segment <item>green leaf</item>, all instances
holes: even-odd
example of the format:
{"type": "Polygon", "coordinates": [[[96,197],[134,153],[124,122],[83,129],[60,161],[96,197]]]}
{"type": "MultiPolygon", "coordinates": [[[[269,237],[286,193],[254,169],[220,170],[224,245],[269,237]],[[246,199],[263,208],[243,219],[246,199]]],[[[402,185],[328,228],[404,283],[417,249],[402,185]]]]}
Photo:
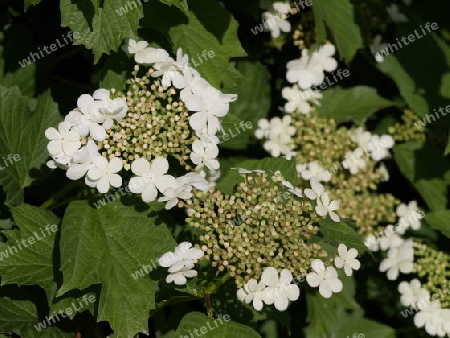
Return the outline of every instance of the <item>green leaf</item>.
{"type": "Polygon", "coordinates": [[[40,3],[43,0],[24,0],[24,11],[26,12],[30,6],[34,6],[40,3]]]}
{"type": "Polygon", "coordinates": [[[425,215],[425,221],[433,228],[438,230],[447,237],[450,238],[450,210],[439,210],[441,211],[437,211],[429,213],[425,215]]]}
{"type": "Polygon", "coordinates": [[[449,134],[447,143],[444,153],[444,155],[448,155],[450,152],[450,132],[449,134]]]}
{"type": "Polygon", "coordinates": [[[384,73],[393,79],[397,85],[399,89],[401,95],[405,100],[411,109],[415,112],[422,117],[426,116],[429,110],[428,104],[424,97],[420,93],[414,81],[411,77],[406,71],[394,55],[389,55],[385,57],[383,62],[378,64],[380,71],[384,73]]]}
{"type": "MultiPolygon", "coordinates": [[[[239,126],[237,134],[235,125],[230,125],[231,132],[238,135],[221,144],[221,148],[241,149],[245,149],[248,145],[256,127],[259,119],[266,118],[269,112],[271,102],[270,85],[269,79],[270,75],[266,67],[259,63],[247,61],[242,61],[237,63],[237,69],[242,75],[244,79],[240,81],[235,91],[239,98],[234,102],[230,104],[230,112],[246,123],[245,127],[239,126]],[[246,127],[251,125],[251,128],[246,127]]],[[[236,120],[234,123],[239,124],[236,120]]]]}
{"type": "Polygon", "coordinates": [[[440,91],[441,96],[445,97],[446,98],[450,98],[450,73],[444,73],[446,74],[442,75],[440,91]]]}
{"type": "Polygon", "coordinates": [[[360,235],[355,232],[354,229],[349,226],[342,221],[338,222],[334,222],[328,217],[321,221],[319,229],[325,240],[326,239],[335,242],[336,248],[339,243],[345,244],[349,248],[355,248],[360,255],[364,252],[368,252],[368,249],[364,243],[360,235]]]}
{"type": "Polygon", "coordinates": [[[7,243],[0,243],[0,272],[2,285],[8,284],[29,285],[37,284],[46,291],[48,302],[51,303],[56,293],[56,286],[53,275],[53,252],[59,220],[54,214],[49,211],[27,205],[23,205],[16,207],[11,207],[11,211],[14,219],[19,229],[1,231],[8,239],[7,243]]]}
{"type": "Polygon", "coordinates": [[[46,146],[48,142],[44,133],[48,127],[57,125],[61,118],[58,111],[56,103],[52,99],[49,91],[38,97],[36,105],[35,100],[30,100],[22,95],[20,91],[17,87],[7,88],[0,86],[0,157],[3,158],[0,164],[2,171],[0,178],[0,186],[2,184],[7,195],[6,203],[15,205],[23,203],[23,189],[32,184],[33,180],[30,170],[35,169],[39,169],[48,157],[46,146]]]}
{"type": "Polygon", "coordinates": [[[143,15],[142,4],[140,0],[108,0],[102,1],[102,7],[98,8],[94,1],[85,0],[81,1],[71,0],[61,0],[60,4],[61,16],[61,25],[64,27],[69,27],[73,33],[73,45],[84,45],[87,49],[91,49],[94,54],[94,63],[98,62],[103,53],[109,54],[112,50],[117,51],[123,39],[129,37],[134,39],[137,35],[137,31],[139,20],[143,15]]]}
{"type": "Polygon", "coordinates": [[[320,105],[317,109],[321,117],[332,118],[339,122],[351,120],[360,123],[379,110],[394,105],[394,103],[379,96],[374,88],[363,86],[358,86],[347,89],[345,89],[338,87],[323,91],[323,97],[320,101],[320,105]]]}
{"type": "Polygon", "coordinates": [[[316,25],[318,33],[318,38],[320,42],[324,42],[327,38],[326,33],[325,24],[329,27],[333,35],[337,47],[342,58],[348,62],[352,60],[355,55],[357,50],[363,47],[363,42],[360,30],[354,19],[354,9],[349,0],[313,0],[312,2],[316,25]]]}
{"type": "Polygon", "coordinates": [[[69,338],[74,336],[74,333],[65,332],[54,326],[50,326],[48,327],[46,322],[39,319],[35,304],[27,300],[14,300],[7,297],[0,297],[0,332],[10,334],[13,332],[20,332],[20,338],[69,338]]]}
{"type": "Polygon", "coordinates": [[[130,337],[139,332],[145,333],[147,329],[147,321],[150,309],[155,309],[154,286],[155,282],[146,276],[136,278],[136,271],[142,271],[144,265],[157,265],[157,260],[161,255],[175,247],[175,243],[167,227],[163,224],[155,225],[155,218],[148,218],[145,212],[137,212],[133,206],[125,206],[116,200],[99,209],[92,208],[86,201],[72,202],[67,208],[62,222],[60,246],[61,250],[61,270],[64,276],[64,282],[57,294],[61,295],[73,289],[84,289],[94,284],[102,284],[98,309],[98,321],[109,321],[117,337],[130,337]]]}
{"type": "Polygon", "coordinates": [[[15,86],[19,87],[21,93],[25,96],[32,97],[35,95],[36,77],[36,63],[34,62],[26,67],[22,67],[15,71],[11,73],[6,73],[1,84],[5,87],[11,87],[15,86]]]}
{"type": "MultiPolygon", "coordinates": [[[[241,57],[246,55],[237,37],[237,32],[238,22],[226,11],[218,4],[213,5],[227,20],[227,26],[220,41],[213,33],[208,31],[196,15],[190,13],[188,24],[181,24],[170,29],[169,34],[174,45],[175,50],[181,47],[190,57],[190,63],[209,83],[217,88],[221,89],[221,84],[227,82],[229,75],[229,59],[232,57],[241,57]]],[[[201,0],[204,8],[207,4],[210,9],[211,0],[201,0]]]]}
{"type": "Polygon", "coordinates": [[[194,332],[198,332],[197,336],[200,335],[205,338],[260,338],[261,336],[251,328],[247,326],[233,322],[229,315],[224,314],[214,320],[201,313],[197,312],[192,312],[184,316],[180,323],[180,324],[174,335],[176,337],[190,337],[194,332]]]}
{"type": "MultiPolygon", "coordinates": [[[[295,186],[298,184],[298,174],[296,168],[295,160],[288,160],[281,158],[274,158],[270,157],[259,160],[245,160],[236,164],[234,168],[242,168],[250,170],[260,169],[269,172],[274,172],[278,170],[283,174],[284,178],[295,186]]],[[[216,187],[224,193],[231,194],[235,185],[243,180],[237,170],[229,170],[217,183],[216,187]]]]}
{"type": "Polygon", "coordinates": [[[401,172],[414,186],[427,204],[430,209],[434,211],[446,208],[447,202],[445,175],[450,169],[450,163],[443,155],[441,150],[435,146],[418,141],[410,141],[403,144],[395,145],[393,150],[394,154],[394,158],[401,172]]]}
{"type": "Polygon", "coordinates": [[[389,338],[395,338],[396,334],[394,329],[386,325],[384,325],[375,321],[363,318],[358,318],[356,319],[350,319],[342,323],[340,327],[335,331],[336,337],[350,337],[361,338],[366,337],[389,338]]]}
{"type": "Polygon", "coordinates": [[[108,58],[102,71],[101,80],[99,86],[101,88],[110,89],[114,88],[117,91],[126,90],[126,73],[130,66],[130,59],[123,51],[118,53],[114,53],[108,58]]]}

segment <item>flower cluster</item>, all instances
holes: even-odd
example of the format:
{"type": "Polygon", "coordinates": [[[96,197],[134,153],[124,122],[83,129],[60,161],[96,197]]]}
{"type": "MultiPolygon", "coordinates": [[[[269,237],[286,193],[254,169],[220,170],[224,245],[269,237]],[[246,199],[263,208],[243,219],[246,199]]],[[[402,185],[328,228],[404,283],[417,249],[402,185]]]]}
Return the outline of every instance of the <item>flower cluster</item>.
{"type": "Polygon", "coordinates": [[[137,64],[132,72],[133,78],[126,80],[129,87],[126,93],[103,89],[96,90],[92,95],[84,94],[78,99],[77,107],[69,113],[56,129],[52,127],[46,130],[45,134],[49,141],[47,149],[53,159],[47,163],[50,168],[60,167],[67,170],[66,176],[74,181],[83,177],[87,186],[97,188],[100,193],[106,193],[112,187],[122,187],[122,175],[129,170],[136,175],[130,179],[128,187],[132,193],[140,194],[145,202],[155,201],[161,192],[160,202],[167,202],[166,208],[169,209],[176,205],[179,199],[187,199],[192,197],[192,188],[207,190],[210,186],[206,180],[206,171],[219,169],[219,164],[217,160],[219,139],[216,135],[221,128],[220,120],[229,112],[229,104],[238,98],[233,94],[224,94],[212,86],[194,69],[189,66],[189,58],[179,49],[175,60],[163,49],[149,47],[147,42],[129,39],[124,47],[125,52],[133,56],[137,64]],[[175,177],[169,173],[169,159],[174,159],[189,172],[183,176],[175,177]],[[142,73],[143,67],[149,68],[142,73]]]}
{"type": "Polygon", "coordinates": [[[265,8],[269,11],[262,12],[262,18],[264,22],[264,26],[266,30],[270,31],[271,37],[276,38],[280,36],[281,32],[285,32],[286,33],[291,31],[291,26],[290,22],[286,20],[288,14],[291,10],[290,4],[282,2],[275,2],[265,8]]]}
{"type": "Polygon", "coordinates": [[[177,285],[182,285],[186,284],[187,280],[186,278],[191,278],[197,276],[197,271],[192,269],[195,264],[204,254],[202,250],[192,247],[192,243],[186,242],[182,242],[175,248],[174,252],[170,251],[162,255],[158,261],[160,266],[168,268],[169,275],[165,278],[167,283],[171,283],[173,282],[177,285]]]}

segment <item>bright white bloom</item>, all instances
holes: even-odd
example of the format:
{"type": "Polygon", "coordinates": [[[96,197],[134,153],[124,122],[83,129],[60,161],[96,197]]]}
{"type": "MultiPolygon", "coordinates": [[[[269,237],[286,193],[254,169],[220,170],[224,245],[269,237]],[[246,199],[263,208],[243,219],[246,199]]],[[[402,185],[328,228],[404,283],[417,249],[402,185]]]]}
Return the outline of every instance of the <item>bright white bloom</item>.
{"type": "Polygon", "coordinates": [[[346,158],[343,162],[343,166],[344,168],[349,170],[351,174],[355,175],[356,174],[358,173],[360,169],[365,169],[366,167],[366,163],[364,159],[362,157],[363,153],[362,149],[358,148],[351,152],[346,152],[345,156],[346,158]]]}
{"type": "Polygon", "coordinates": [[[277,2],[273,4],[273,7],[275,14],[270,12],[264,12],[262,15],[264,22],[264,27],[270,31],[272,38],[276,38],[280,36],[281,31],[284,32],[291,32],[291,26],[290,22],[286,20],[285,14],[290,12],[290,5],[286,3],[277,2]]]}
{"type": "Polygon", "coordinates": [[[171,273],[167,276],[166,281],[168,283],[174,282],[175,284],[180,285],[186,284],[186,277],[190,278],[196,276],[197,272],[192,269],[194,265],[204,254],[202,250],[194,248],[192,248],[192,243],[186,242],[182,242],[176,247],[174,252],[170,251],[166,253],[159,258],[159,262],[160,266],[164,267],[168,267],[168,272],[171,273]]]}
{"type": "Polygon", "coordinates": [[[443,323],[437,323],[435,318],[439,317],[442,309],[441,304],[439,300],[435,300],[424,307],[417,313],[415,314],[414,319],[414,323],[418,328],[425,327],[425,330],[428,334],[433,336],[436,335],[439,328],[439,324],[443,323]]]}
{"type": "Polygon", "coordinates": [[[86,181],[90,187],[96,187],[100,193],[105,193],[110,190],[110,185],[118,189],[122,184],[122,177],[117,174],[123,167],[123,163],[119,158],[115,157],[109,161],[102,156],[100,156],[95,159],[94,163],[94,167],[87,173],[86,177],[86,181]]]}
{"type": "Polygon", "coordinates": [[[193,94],[184,99],[187,108],[191,111],[195,112],[189,119],[190,126],[195,130],[201,130],[207,125],[207,131],[209,135],[215,135],[217,131],[221,128],[219,117],[223,117],[229,112],[229,99],[223,96],[222,93],[213,87],[209,87],[203,91],[200,96],[193,94]]]}
{"type": "Polygon", "coordinates": [[[192,197],[192,186],[183,183],[187,180],[177,178],[175,186],[168,188],[163,191],[163,196],[158,199],[159,202],[167,202],[165,208],[167,211],[177,205],[179,199],[188,199],[192,197]]]}
{"type": "Polygon", "coordinates": [[[388,251],[388,257],[381,262],[379,269],[382,273],[387,271],[387,278],[390,280],[395,280],[398,278],[399,272],[406,274],[411,273],[413,269],[414,252],[412,240],[406,240],[401,246],[397,248],[393,248],[388,251]]]}
{"type": "Polygon", "coordinates": [[[394,146],[394,139],[389,135],[377,136],[379,135],[373,135],[370,140],[368,146],[368,147],[371,152],[372,159],[376,161],[380,161],[383,159],[390,157],[389,150],[390,149],[394,146]]]}
{"type": "Polygon", "coordinates": [[[355,131],[355,133],[351,136],[351,140],[358,145],[358,147],[362,148],[366,148],[368,145],[372,137],[372,135],[369,131],[365,131],[362,127],[358,127],[355,131]]]}
{"type": "Polygon", "coordinates": [[[209,187],[209,183],[208,182],[201,174],[195,172],[191,172],[177,178],[177,181],[181,184],[194,187],[199,190],[203,191],[207,191],[209,187]]]}
{"type": "Polygon", "coordinates": [[[167,159],[160,157],[156,157],[151,164],[144,158],[140,158],[134,161],[131,166],[131,171],[138,176],[130,178],[129,187],[131,192],[141,194],[142,198],[144,202],[150,202],[155,200],[159,191],[162,192],[169,187],[173,187],[176,183],[174,177],[166,174],[169,168],[169,165],[167,159]]]}
{"type": "Polygon", "coordinates": [[[338,254],[340,255],[335,257],[335,266],[338,268],[344,268],[344,271],[347,276],[351,276],[353,272],[352,270],[359,270],[360,266],[360,262],[356,258],[359,252],[354,248],[347,250],[346,245],[341,243],[338,247],[338,254]]]}
{"type": "Polygon", "coordinates": [[[386,9],[389,16],[391,20],[395,23],[404,23],[409,21],[407,17],[402,13],[400,11],[397,5],[398,4],[390,4],[386,9]]]}
{"type": "Polygon", "coordinates": [[[110,98],[110,91],[105,89],[99,89],[93,92],[93,98],[96,100],[93,104],[94,109],[98,109],[98,112],[102,115],[104,119],[103,123],[103,127],[107,130],[111,128],[113,124],[113,120],[119,121],[126,116],[128,108],[127,104],[125,99],[121,98],[117,98],[113,99],[110,98]]]}
{"type": "Polygon", "coordinates": [[[288,269],[283,269],[279,276],[277,270],[273,267],[267,267],[262,274],[261,278],[261,282],[268,286],[262,293],[262,298],[266,304],[270,305],[273,304],[277,310],[282,311],[286,310],[289,304],[289,301],[294,301],[298,299],[300,294],[300,290],[296,284],[291,284],[293,277],[291,273],[288,269]]]}
{"type": "Polygon", "coordinates": [[[168,87],[172,85],[178,89],[182,89],[186,87],[187,81],[182,70],[189,69],[188,62],[188,55],[183,55],[183,51],[180,47],[177,51],[177,57],[176,61],[169,57],[162,62],[158,62],[153,67],[157,70],[150,75],[153,77],[158,77],[162,76],[161,83],[164,86],[168,87]]]}
{"type": "Polygon", "coordinates": [[[314,177],[312,179],[311,177],[310,184],[312,189],[306,188],[308,189],[304,189],[304,192],[307,197],[312,200],[316,199],[317,198],[324,193],[324,186],[321,184],[320,184],[318,179],[314,177]]]}
{"type": "Polygon", "coordinates": [[[286,187],[289,192],[297,196],[298,197],[302,197],[303,195],[301,189],[297,188],[296,188],[288,181],[284,180],[280,183],[282,183],[282,185],[286,187]]]}
{"type": "Polygon", "coordinates": [[[197,140],[193,142],[192,147],[193,151],[191,152],[190,157],[193,163],[197,165],[197,168],[205,166],[210,169],[219,169],[220,165],[219,161],[216,159],[218,155],[219,151],[218,147],[214,144],[205,145],[201,140],[197,140]]]}
{"type": "Polygon", "coordinates": [[[379,240],[372,234],[371,234],[367,236],[364,242],[367,248],[368,247],[370,251],[379,251],[379,240]]]}
{"type": "Polygon", "coordinates": [[[388,44],[382,43],[382,39],[381,35],[377,35],[373,40],[371,45],[370,48],[372,53],[375,57],[375,60],[379,63],[383,62],[384,61],[384,57],[382,56],[380,52],[389,46],[386,45],[388,44]]]}
{"type": "Polygon", "coordinates": [[[320,58],[310,58],[308,54],[308,50],[304,49],[302,52],[302,56],[300,59],[289,61],[286,66],[287,69],[286,78],[290,83],[297,83],[300,88],[304,90],[309,88],[314,85],[318,85],[322,83],[324,79],[323,69],[320,63],[320,58]]]}
{"type": "Polygon", "coordinates": [[[148,43],[145,41],[136,41],[132,39],[127,39],[126,44],[122,48],[126,53],[130,54],[134,54],[134,58],[136,63],[145,64],[150,64],[159,62],[163,62],[169,58],[169,54],[163,49],[159,49],[148,47],[148,43]]]}
{"type": "Polygon", "coordinates": [[[255,132],[255,136],[257,139],[261,139],[268,138],[270,133],[270,124],[269,120],[265,119],[259,119],[257,123],[258,127],[255,132]]]}
{"type": "Polygon", "coordinates": [[[327,170],[324,169],[318,162],[314,161],[313,161],[303,166],[298,166],[297,169],[301,176],[303,180],[312,180],[310,179],[315,178],[319,181],[330,181],[331,179],[331,173],[327,170]]]}
{"type": "Polygon", "coordinates": [[[403,243],[404,239],[399,236],[395,233],[395,229],[393,225],[388,225],[390,226],[387,226],[384,233],[385,235],[378,240],[379,241],[379,245],[381,250],[384,251],[388,250],[392,248],[396,248],[400,247],[403,243]]]}
{"type": "Polygon", "coordinates": [[[284,87],[282,90],[282,97],[288,101],[285,105],[284,108],[287,113],[291,113],[295,111],[298,111],[306,116],[311,110],[311,106],[309,102],[311,102],[318,106],[320,106],[318,99],[322,99],[322,94],[318,91],[309,89],[304,91],[300,89],[297,85],[290,87],[284,87]]]}
{"type": "Polygon", "coordinates": [[[274,157],[278,157],[283,154],[291,153],[293,146],[291,137],[296,133],[295,127],[291,126],[291,116],[286,115],[281,119],[278,116],[270,120],[270,126],[268,132],[268,140],[263,144],[264,149],[268,152],[274,157]]]}
{"type": "Polygon", "coordinates": [[[317,200],[317,205],[315,208],[316,213],[321,216],[325,217],[328,213],[330,217],[334,222],[338,222],[340,221],[340,217],[333,211],[335,211],[339,209],[339,201],[334,200],[330,202],[330,199],[327,193],[323,192],[317,200]]]}
{"type": "Polygon", "coordinates": [[[436,335],[440,337],[443,337],[447,335],[447,338],[450,334],[450,309],[441,309],[436,316],[431,319],[432,325],[436,326],[436,335]]]}
{"type": "Polygon", "coordinates": [[[256,311],[260,311],[263,306],[262,296],[263,298],[263,291],[266,287],[265,283],[260,282],[258,283],[255,279],[251,279],[246,283],[244,284],[244,288],[239,289],[237,293],[237,298],[241,301],[243,301],[248,304],[251,302],[256,311]]]}
{"type": "Polygon", "coordinates": [[[417,201],[410,201],[408,205],[401,203],[396,209],[397,216],[399,217],[399,225],[397,228],[397,233],[404,234],[407,229],[411,227],[414,230],[419,230],[421,227],[421,216],[418,209],[417,205],[417,201]]]}
{"type": "Polygon", "coordinates": [[[51,141],[47,145],[47,150],[51,156],[65,156],[72,157],[75,152],[81,147],[80,136],[76,131],[70,130],[70,124],[66,122],[61,122],[58,126],[58,130],[52,127],[46,129],[45,134],[46,138],[51,141]]]}
{"type": "Polygon", "coordinates": [[[68,169],[65,176],[72,180],[78,180],[86,174],[95,168],[95,161],[101,156],[98,152],[97,146],[93,140],[89,140],[86,146],[83,147],[73,154],[72,163],[68,169]]]}
{"type": "Polygon", "coordinates": [[[421,282],[417,279],[412,279],[409,283],[405,281],[401,282],[398,287],[398,291],[401,293],[400,302],[406,307],[411,306],[425,299],[425,300],[429,299],[430,295],[427,289],[421,287],[421,282]]]}
{"type": "Polygon", "coordinates": [[[311,61],[309,62],[314,63],[320,65],[320,67],[324,70],[328,72],[332,72],[336,69],[338,65],[337,61],[332,57],[335,53],[335,46],[329,43],[322,45],[317,51],[315,51],[311,56],[311,61]]]}
{"type": "Polygon", "coordinates": [[[314,272],[308,273],[306,277],[306,280],[311,287],[319,287],[319,293],[325,298],[330,298],[333,292],[336,293],[341,292],[343,288],[342,282],[338,278],[337,270],[333,267],[325,267],[324,263],[320,259],[316,259],[310,264],[314,272]]]}

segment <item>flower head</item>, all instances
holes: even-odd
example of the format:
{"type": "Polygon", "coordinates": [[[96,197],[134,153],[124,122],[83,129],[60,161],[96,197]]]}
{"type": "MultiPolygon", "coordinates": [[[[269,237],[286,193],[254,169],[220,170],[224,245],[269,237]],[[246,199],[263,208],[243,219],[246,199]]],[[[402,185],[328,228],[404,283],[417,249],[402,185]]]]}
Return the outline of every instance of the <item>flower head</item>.
{"type": "Polygon", "coordinates": [[[343,290],[343,286],[342,282],[338,279],[338,275],[334,267],[325,267],[324,263],[320,259],[316,259],[311,263],[311,267],[315,271],[310,273],[306,276],[306,280],[311,287],[319,287],[319,293],[325,298],[330,298],[333,292],[337,293],[343,290]]]}
{"type": "Polygon", "coordinates": [[[338,247],[338,253],[339,255],[335,257],[335,266],[338,268],[344,268],[345,273],[347,276],[351,276],[353,272],[352,270],[359,270],[360,266],[360,262],[356,258],[359,252],[354,248],[347,250],[346,245],[341,243],[338,247]]]}

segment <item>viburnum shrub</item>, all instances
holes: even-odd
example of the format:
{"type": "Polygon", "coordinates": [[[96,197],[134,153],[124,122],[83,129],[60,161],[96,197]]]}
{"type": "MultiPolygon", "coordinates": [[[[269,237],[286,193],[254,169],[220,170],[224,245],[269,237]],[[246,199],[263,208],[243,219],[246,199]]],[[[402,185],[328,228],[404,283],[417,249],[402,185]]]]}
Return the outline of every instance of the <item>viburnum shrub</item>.
{"type": "Polygon", "coordinates": [[[450,337],[450,218],[448,188],[450,181],[450,130],[449,27],[443,15],[449,10],[444,0],[428,3],[422,1],[302,0],[296,2],[215,0],[132,0],[76,1],[7,0],[0,4],[0,337],[189,337],[267,338],[302,337],[450,337]]]}

